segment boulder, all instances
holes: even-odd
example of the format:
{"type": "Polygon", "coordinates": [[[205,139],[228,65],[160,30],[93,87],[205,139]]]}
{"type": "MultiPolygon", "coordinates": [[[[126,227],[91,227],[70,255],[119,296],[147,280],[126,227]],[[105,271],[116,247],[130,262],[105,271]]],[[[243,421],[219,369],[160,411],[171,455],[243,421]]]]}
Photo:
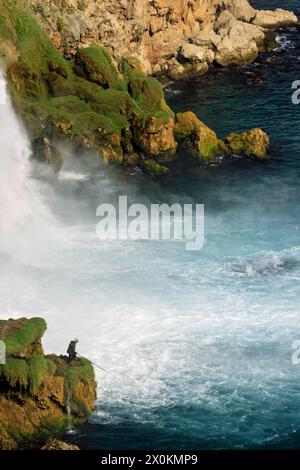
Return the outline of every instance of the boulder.
{"type": "Polygon", "coordinates": [[[169,173],[169,169],[165,166],[160,164],[157,162],[153,160],[144,160],[141,165],[141,166],[145,173],[149,174],[153,176],[164,175],[169,173]]]}
{"type": "Polygon", "coordinates": [[[227,10],[237,19],[248,23],[254,18],[256,11],[249,3],[247,0],[224,0],[224,4],[227,10]]]}
{"type": "Polygon", "coordinates": [[[209,64],[213,62],[214,57],[214,53],[210,48],[203,46],[198,46],[194,44],[188,43],[184,43],[181,47],[179,51],[178,56],[179,61],[193,63],[204,63],[209,64]]]}
{"type": "Polygon", "coordinates": [[[218,148],[218,139],[216,133],[202,122],[193,112],[186,112],[184,113],[177,113],[175,120],[175,133],[178,140],[184,142],[192,156],[206,162],[214,161],[216,156],[216,152],[218,148]]]}
{"type": "Polygon", "coordinates": [[[167,68],[167,73],[168,77],[172,80],[178,80],[186,76],[186,70],[184,66],[180,63],[177,61],[175,57],[173,57],[168,61],[167,68]]]}
{"type": "Polygon", "coordinates": [[[133,139],[136,146],[140,151],[148,155],[157,157],[164,155],[167,159],[167,155],[174,155],[177,147],[174,137],[174,119],[169,118],[166,122],[161,116],[150,116],[145,122],[139,119],[136,119],[132,132],[133,132],[133,139]]]}
{"type": "Polygon", "coordinates": [[[268,152],[270,144],[270,140],[266,132],[258,128],[255,128],[248,131],[243,132],[239,133],[231,133],[224,141],[228,147],[230,152],[237,155],[241,155],[249,157],[254,157],[261,160],[264,160],[268,158],[268,152]]]}
{"type": "Polygon", "coordinates": [[[256,11],[255,17],[252,21],[253,24],[264,28],[276,28],[292,26],[298,24],[298,19],[296,15],[292,12],[286,10],[280,9],[276,9],[275,11],[261,10],[256,11]]]}
{"type": "Polygon", "coordinates": [[[227,10],[223,10],[219,16],[216,19],[213,26],[214,31],[223,36],[227,34],[230,26],[232,24],[236,21],[236,18],[227,10]]]}
{"type": "Polygon", "coordinates": [[[215,57],[216,62],[223,66],[234,64],[243,64],[252,62],[257,56],[259,52],[264,46],[264,42],[265,36],[263,30],[259,27],[236,20],[230,19],[228,24],[219,29],[219,33],[222,37],[221,42],[217,45],[217,49],[215,57]]]}
{"type": "Polygon", "coordinates": [[[198,35],[196,37],[192,38],[192,44],[194,44],[198,46],[204,46],[207,48],[211,49],[219,44],[221,40],[221,37],[217,34],[215,33],[213,29],[209,30],[206,30],[200,31],[198,35]]]}

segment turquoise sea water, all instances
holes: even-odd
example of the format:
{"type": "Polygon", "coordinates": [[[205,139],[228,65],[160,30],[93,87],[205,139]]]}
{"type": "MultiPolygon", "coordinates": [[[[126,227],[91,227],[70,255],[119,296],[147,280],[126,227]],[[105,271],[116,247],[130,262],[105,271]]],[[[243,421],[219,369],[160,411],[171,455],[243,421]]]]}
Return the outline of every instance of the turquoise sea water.
{"type": "MultiPolygon", "coordinates": [[[[271,159],[267,162],[235,161],[187,173],[179,169],[176,176],[152,182],[140,175],[104,174],[92,178],[80,168],[74,170],[74,160],[65,169],[55,187],[38,186],[50,214],[46,238],[36,229],[27,248],[31,257],[15,258],[10,249],[0,267],[0,316],[43,315],[48,319],[48,330],[45,343],[47,351],[64,352],[70,337],[80,336],[80,352],[112,372],[114,379],[97,371],[98,397],[95,411],[88,424],[67,437],[83,446],[101,449],[187,449],[300,448],[300,365],[293,365],[291,359],[293,342],[300,339],[300,106],[291,104],[292,82],[300,79],[300,35],[296,30],[280,32],[276,63],[266,66],[264,55],[255,64],[236,70],[216,70],[198,80],[168,85],[166,90],[169,103],[176,111],[191,109],[222,137],[232,132],[260,126],[269,133],[272,141],[271,159]],[[205,204],[205,247],[199,252],[186,252],[182,243],[132,242],[99,242],[95,236],[96,208],[99,203],[113,201],[125,193],[134,202],[189,202],[205,204]]],[[[282,1],[253,1],[258,7],[281,7],[282,1]]],[[[284,8],[298,8],[298,1],[285,1],[284,8]]]]}

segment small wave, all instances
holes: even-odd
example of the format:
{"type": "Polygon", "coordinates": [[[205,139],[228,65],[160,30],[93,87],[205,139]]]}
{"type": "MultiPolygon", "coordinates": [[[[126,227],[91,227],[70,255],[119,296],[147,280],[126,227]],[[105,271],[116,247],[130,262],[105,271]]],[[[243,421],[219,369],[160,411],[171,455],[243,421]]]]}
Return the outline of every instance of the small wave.
{"type": "Polygon", "coordinates": [[[167,86],[166,88],[165,86],[165,92],[170,96],[176,96],[181,94],[182,92],[182,90],[178,89],[174,89],[167,86]]]}
{"type": "Polygon", "coordinates": [[[274,252],[263,253],[251,260],[240,257],[230,264],[229,270],[237,275],[248,276],[250,277],[260,275],[266,275],[287,270],[292,270],[300,266],[300,248],[296,247],[278,253],[274,252]]]}
{"type": "Polygon", "coordinates": [[[282,50],[295,49],[295,44],[292,40],[288,38],[286,34],[278,34],[276,38],[277,48],[274,50],[282,50]]]}

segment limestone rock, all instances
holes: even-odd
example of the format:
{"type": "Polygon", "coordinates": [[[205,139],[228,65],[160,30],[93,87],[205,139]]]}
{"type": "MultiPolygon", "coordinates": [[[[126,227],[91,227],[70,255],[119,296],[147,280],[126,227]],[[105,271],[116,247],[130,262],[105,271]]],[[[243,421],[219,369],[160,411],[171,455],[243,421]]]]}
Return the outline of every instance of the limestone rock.
{"type": "MultiPolygon", "coordinates": [[[[147,74],[167,75],[175,79],[203,73],[208,69],[209,60],[202,63],[182,65],[177,61],[177,52],[188,43],[207,47],[213,52],[220,41],[212,32],[220,29],[225,19],[229,24],[229,19],[266,28],[278,27],[297,24],[297,17],[291,13],[279,9],[274,12],[255,10],[247,0],[101,0],[84,0],[84,7],[78,8],[78,0],[69,0],[66,7],[66,2],[53,2],[53,0],[43,0],[43,9],[35,9],[37,17],[58,48],[68,58],[74,57],[78,48],[88,47],[93,43],[108,49],[116,62],[124,56],[133,55],[141,60],[147,74]],[[45,8],[52,12],[50,16],[43,13],[45,8]]],[[[233,57],[233,64],[237,59],[240,64],[245,56],[245,63],[256,57],[254,43],[250,44],[249,50],[240,47],[239,53],[228,52],[228,42],[224,42],[224,55],[233,57]]],[[[29,4],[36,5],[36,0],[28,0],[29,4]]],[[[259,44],[256,50],[261,50],[259,44]]],[[[221,45],[219,51],[222,56],[221,45]]]]}
{"type": "Polygon", "coordinates": [[[212,63],[214,58],[214,54],[212,50],[207,47],[203,46],[198,46],[194,44],[186,43],[181,46],[178,57],[185,62],[196,63],[204,63],[208,64],[212,63]]]}
{"type": "Polygon", "coordinates": [[[291,26],[298,24],[298,19],[296,15],[292,12],[281,9],[276,9],[275,11],[271,11],[261,10],[256,11],[255,17],[252,22],[255,25],[265,28],[277,28],[291,26]]]}
{"type": "Polygon", "coordinates": [[[264,160],[268,158],[268,152],[270,144],[270,141],[268,136],[265,132],[258,128],[255,128],[248,131],[237,134],[238,133],[232,133],[225,139],[225,143],[233,154],[242,155],[249,157],[254,157],[259,159],[264,160]]]}
{"type": "Polygon", "coordinates": [[[160,156],[164,154],[168,154],[173,155],[176,150],[176,143],[174,137],[174,120],[170,118],[168,123],[164,122],[159,116],[151,116],[144,124],[141,120],[137,120],[133,130],[133,135],[134,141],[138,149],[150,156],[160,156]]]}
{"type": "Polygon", "coordinates": [[[224,27],[218,31],[222,37],[222,41],[218,44],[215,58],[216,62],[223,66],[226,66],[232,64],[239,64],[248,63],[254,60],[257,56],[261,48],[263,48],[265,36],[261,28],[236,20],[230,22],[227,27],[224,27]]]}
{"type": "Polygon", "coordinates": [[[227,10],[237,19],[248,23],[254,18],[256,11],[249,3],[247,0],[225,0],[224,4],[227,10]]]}
{"type": "Polygon", "coordinates": [[[192,43],[198,46],[206,46],[206,47],[211,49],[219,44],[221,40],[220,36],[214,32],[215,31],[211,29],[209,30],[204,30],[200,31],[196,37],[192,39],[192,43]]]}

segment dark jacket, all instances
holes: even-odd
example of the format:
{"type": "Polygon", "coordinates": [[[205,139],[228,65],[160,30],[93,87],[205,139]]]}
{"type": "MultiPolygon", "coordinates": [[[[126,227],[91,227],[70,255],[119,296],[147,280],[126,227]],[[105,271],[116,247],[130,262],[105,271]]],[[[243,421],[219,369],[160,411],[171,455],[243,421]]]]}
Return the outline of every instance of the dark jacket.
{"type": "Polygon", "coordinates": [[[71,341],[69,345],[67,350],[67,354],[69,354],[71,356],[76,356],[76,343],[75,341],[71,341]]]}

